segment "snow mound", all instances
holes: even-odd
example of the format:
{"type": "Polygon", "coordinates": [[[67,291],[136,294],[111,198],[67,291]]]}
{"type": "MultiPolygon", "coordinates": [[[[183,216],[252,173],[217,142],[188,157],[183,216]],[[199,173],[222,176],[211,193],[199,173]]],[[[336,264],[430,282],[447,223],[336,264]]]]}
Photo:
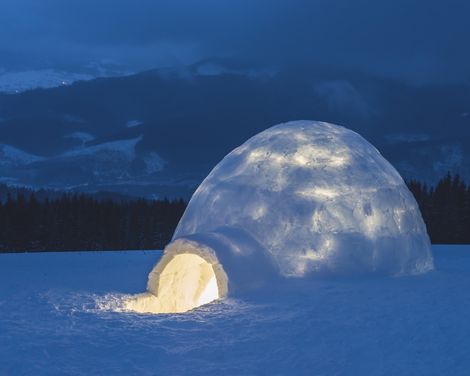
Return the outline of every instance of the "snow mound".
{"type": "MultiPolygon", "coordinates": [[[[429,238],[417,204],[399,174],[370,143],[356,133],[343,127],[321,122],[307,121],[296,121],[275,126],[253,137],[225,157],[212,171],[195,192],[175,232],[172,243],[166,248],[164,256],[150,274],[148,288],[151,294],[159,295],[163,284],[179,279],[176,269],[170,277],[165,267],[179,254],[196,254],[212,267],[219,286],[216,298],[260,284],[276,275],[284,277],[304,277],[322,274],[347,275],[358,274],[401,275],[423,273],[434,268],[429,238]]],[[[192,283],[210,283],[200,275],[192,278],[192,283]]]]}

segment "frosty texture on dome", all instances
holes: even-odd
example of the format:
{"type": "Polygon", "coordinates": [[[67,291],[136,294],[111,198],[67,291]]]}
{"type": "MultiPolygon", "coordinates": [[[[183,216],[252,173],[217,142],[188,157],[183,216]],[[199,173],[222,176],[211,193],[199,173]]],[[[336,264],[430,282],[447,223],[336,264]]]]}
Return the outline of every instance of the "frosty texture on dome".
{"type": "Polygon", "coordinates": [[[273,259],[283,276],[303,276],[313,272],[344,273],[416,274],[431,270],[433,263],[428,235],[416,202],[398,173],[370,143],[356,133],[343,127],[321,122],[307,121],[296,121],[275,126],[253,137],[225,157],[212,171],[195,192],[175,232],[173,240],[198,234],[208,234],[232,228],[245,233],[259,243],[273,259]]]}

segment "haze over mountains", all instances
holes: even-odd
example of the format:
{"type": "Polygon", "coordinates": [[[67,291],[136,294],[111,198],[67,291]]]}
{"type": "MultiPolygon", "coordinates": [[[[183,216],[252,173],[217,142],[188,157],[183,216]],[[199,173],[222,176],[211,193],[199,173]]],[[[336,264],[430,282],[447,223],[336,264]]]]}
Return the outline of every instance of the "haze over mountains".
{"type": "Polygon", "coordinates": [[[133,75],[93,79],[53,88],[31,90],[15,94],[0,93],[0,174],[4,182],[17,185],[87,191],[110,191],[152,197],[188,197],[215,164],[226,154],[249,137],[274,124],[295,119],[315,119],[343,125],[358,132],[374,144],[398,169],[405,177],[419,179],[432,183],[449,171],[470,177],[469,147],[470,125],[470,84],[442,84],[415,85],[402,81],[361,73],[300,64],[279,70],[257,69],[235,60],[225,59],[209,59],[186,67],[153,70],[133,75]]]}

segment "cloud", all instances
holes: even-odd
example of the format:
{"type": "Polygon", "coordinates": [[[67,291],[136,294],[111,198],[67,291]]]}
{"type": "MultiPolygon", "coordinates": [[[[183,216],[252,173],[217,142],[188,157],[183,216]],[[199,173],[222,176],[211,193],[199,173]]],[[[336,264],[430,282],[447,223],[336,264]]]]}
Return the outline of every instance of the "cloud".
{"type": "Polygon", "coordinates": [[[137,70],[166,65],[188,64],[209,57],[231,56],[269,67],[303,62],[335,66],[344,69],[359,70],[421,82],[441,80],[460,80],[469,76],[470,51],[466,48],[470,31],[467,16],[470,12],[470,2],[462,0],[428,0],[423,8],[423,2],[404,0],[358,1],[342,0],[206,0],[202,1],[184,0],[99,0],[3,0],[0,15],[0,51],[3,66],[10,69],[34,64],[43,68],[58,64],[70,65],[110,58],[137,70]]]}

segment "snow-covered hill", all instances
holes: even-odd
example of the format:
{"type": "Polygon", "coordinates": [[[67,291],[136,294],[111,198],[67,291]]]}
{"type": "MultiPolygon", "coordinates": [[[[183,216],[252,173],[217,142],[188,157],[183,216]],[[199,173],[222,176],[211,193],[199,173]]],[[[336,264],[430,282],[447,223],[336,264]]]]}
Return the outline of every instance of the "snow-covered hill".
{"type": "MultiPolygon", "coordinates": [[[[57,183],[68,189],[80,186],[90,180],[95,184],[95,188],[89,187],[91,191],[99,191],[101,186],[113,182],[119,184],[134,184],[138,181],[144,182],[163,169],[166,163],[156,152],[144,151],[138,151],[137,144],[142,141],[142,136],[129,139],[111,141],[99,143],[92,143],[93,136],[87,133],[74,133],[69,137],[78,140],[80,144],[64,152],[48,156],[38,156],[12,146],[0,143],[0,174],[4,177],[4,181],[34,186],[34,181],[40,181],[40,187],[55,188],[57,183]],[[47,183],[50,178],[55,184],[47,183]],[[42,176],[38,177],[38,171],[42,176]]],[[[148,196],[155,197],[160,197],[152,191],[148,196]]]]}
{"type": "Polygon", "coordinates": [[[24,151],[14,147],[4,144],[0,144],[0,167],[16,167],[28,165],[32,163],[44,160],[42,157],[28,153],[24,151]]]}
{"type": "Polygon", "coordinates": [[[272,74],[251,73],[247,66],[209,60],[189,67],[182,73],[161,69],[119,77],[107,77],[108,72],[118,72],[114,67],[103,70],[93,67],[83,73],[90,76],[73,76],[69,79],[60,73],[46,70],[41,73],[15,74],[3,71],[4,87],[11,91],[19,88],[10,82],[28,82],[22,88],[58,86],[47,89],[23,92],[15,95],[0,94],[0,144],[15,148],[29,155],[0,162],[0,178],[37,187],[45,184],[59,188],[113,189],[123,193],[178,197],[182,191],[187,198],[215,164],[229,151],[255,134],[279,122],[300,119],[319,119],[346,126],[364,136],[407,178],[416,178],[433,184],[448,171],[458,173],[467,180],[470,176],[470,146],[463,141],[470,137],[469,117],[463,116],[468,110],[469,86],[450,87],[444,86],[418,88],[399,82],[369,76],[308,68],[289,69],[272,74]],[[109,144],[119,140],[134,140],[140,137],[134,151],[112,150],[109,144]],[[76,79],[87,79],[91,76],[104,78],[63,85],[76,79]],[[43,159],[28,163],[30,155],[43,159]],[[20,159],[19,168],[13,169],[20,159]]]}
{"type": "Polygon", "coordinates": [[[0,93],[4,93],[15,94],[34,89],[40,88],[45,89],[66,86],[78,81],[86,81],[101,77],[111,77],[124,76],[131,73],[113,66],[108,66],[101,64],[89,64],[78,72],[55,69],[50,68],[46,69],[8,71],[0,69],[0,93]]]}
{"type": "Polygon", "coordinates": [[[9,93],[18,93],[32,89],[43,88],[51,88],[68,85],[76,81],[89,80],[96,78],[92,75],[83,73],[72,73],[50,69],[46,69],[42,70],[34,70],[14,72],[0,72],[0,92],[9,93]]]}

